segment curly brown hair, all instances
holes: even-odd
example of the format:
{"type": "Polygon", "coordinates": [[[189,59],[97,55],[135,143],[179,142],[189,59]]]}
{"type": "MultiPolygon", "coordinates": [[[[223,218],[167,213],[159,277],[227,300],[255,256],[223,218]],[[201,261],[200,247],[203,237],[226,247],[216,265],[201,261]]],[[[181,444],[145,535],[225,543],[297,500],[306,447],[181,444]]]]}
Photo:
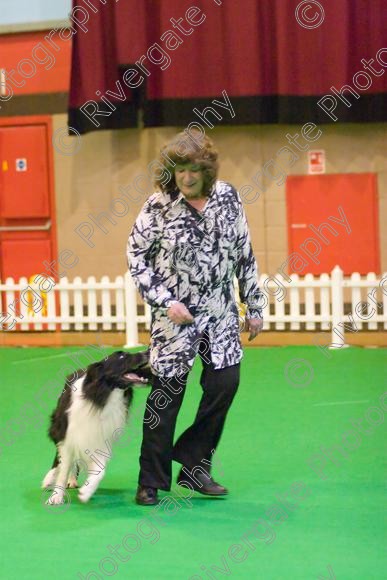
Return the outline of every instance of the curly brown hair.
{"type": "Polygon", "coordinates": [[[203,194],[208,196],[217,178],[219,165],[218,160],[218,153],[211,139],[204,135],[200,132],[195,130],[190,132],[181,132],[163,146],[160,151],[159,162],[168,170],[171,175],[171,179],[167,182],[162,178],[163,174],[155,177],[155,185],[158,190],[170,194],[176,191],[175,173],[174,168],[176,164],[195,164],[199,165],[203,173],[204,186],[203,187],[203,194]]]}

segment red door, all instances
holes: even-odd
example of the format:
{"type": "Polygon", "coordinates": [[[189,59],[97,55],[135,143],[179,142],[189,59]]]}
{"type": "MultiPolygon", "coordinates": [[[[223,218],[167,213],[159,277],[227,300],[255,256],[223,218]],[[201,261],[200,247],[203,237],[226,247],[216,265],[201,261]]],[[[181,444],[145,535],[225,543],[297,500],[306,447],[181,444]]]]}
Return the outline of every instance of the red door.
{"type": "Polygon", "coordinates": [[[314,274],[329,273],[338,264],[346,276],[356,272],[364,275],[370,272],[380,273],[377,188],[377,175],[372,173],[335,174],[300,176],[289,176],[286,183],[288,223],[289,254],[295,253],[300,255],[304,261],[303,275],[308,272],[314,274]]]}
{"type": "Polygon", "coordinates": [[[51,173],[49,149],[48,128],[47,123],[22,125],[0,126],[0,277],[3,281],[10,276],[17,279],[22,276],[30,277],[46,270],[43,262],[55,259],[56,248],[53,225],[54,219],[53,198],[51,194],[51,173]]]}

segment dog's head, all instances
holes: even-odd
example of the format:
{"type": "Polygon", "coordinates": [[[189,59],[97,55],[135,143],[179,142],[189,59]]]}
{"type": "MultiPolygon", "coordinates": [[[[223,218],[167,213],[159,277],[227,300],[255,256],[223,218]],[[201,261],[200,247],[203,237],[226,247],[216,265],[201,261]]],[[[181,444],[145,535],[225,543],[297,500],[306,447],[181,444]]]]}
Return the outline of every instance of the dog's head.
{"type": "Polygon", "coordinates": [[[88,367],[86,381],[89,382],[98,381],[111,388],[116,388],[127,389],[133,386],[150,386],[153,376],[149,364],[149,351],[143,351],[136,353],[130,353],[122,351],[118,351],[113,353],[102,361],[93,364],[88,367]]]}
{"type": "Polygon", "coordinates": [[[149,350],[143,351],[132,354],[121,351],[113,353],[112,358],[116,354],[117,365],[123,365],[123,376],[122,374],[123,382],[127,385],[146,386],[151,384],[153,375],[149,363],[149,350]]]}

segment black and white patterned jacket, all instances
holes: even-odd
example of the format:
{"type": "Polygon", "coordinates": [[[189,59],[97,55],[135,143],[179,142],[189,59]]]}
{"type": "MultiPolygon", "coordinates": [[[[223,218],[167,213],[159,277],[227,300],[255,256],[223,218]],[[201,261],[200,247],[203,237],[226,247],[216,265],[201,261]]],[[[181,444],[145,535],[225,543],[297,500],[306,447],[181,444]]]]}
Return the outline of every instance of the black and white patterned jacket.
{"type": "Polygon", "coordinates": [[[233,283],[234,275],[238,280],[241,301],[247,305],[247,318],[262,318],[263,296],[259,288],[257,266],[253,253],[245,214],[239,194],[233,186],[223,181],[217,181],[213,187],[204,209],[201,213],[187,203],[182,193],[177,190],[173,195],[157,192],[147,200],[136,220],[129,237],[127,251],[129,270],[144,301],[150,304],[152,312],[150,358],[153,371],[161,376],[169,377],[186,372],[192,367],[202,333],[207,328],[210,339],[210,351],[208,355],[216,369],[238,364],[243,355],[240,340],[239,318],[233,283]],[[166,312],[172,300],[183,302],[194,318],[194,323],[185,325],[174,324],[167,316],[166,312]]]}

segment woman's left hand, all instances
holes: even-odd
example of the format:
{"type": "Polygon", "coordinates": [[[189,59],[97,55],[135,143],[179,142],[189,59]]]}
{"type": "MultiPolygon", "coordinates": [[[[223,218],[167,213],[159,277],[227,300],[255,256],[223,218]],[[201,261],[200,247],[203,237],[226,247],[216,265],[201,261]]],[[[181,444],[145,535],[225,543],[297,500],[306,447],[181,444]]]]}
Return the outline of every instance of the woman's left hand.
{"type": "Polygon", "coordinates": [[[250,333],[248,340],[250,341],[254,339],[263,329],[263,319],[259,318],[253,318],[249,319],[246,319],[246,328],[250,333]]]}

